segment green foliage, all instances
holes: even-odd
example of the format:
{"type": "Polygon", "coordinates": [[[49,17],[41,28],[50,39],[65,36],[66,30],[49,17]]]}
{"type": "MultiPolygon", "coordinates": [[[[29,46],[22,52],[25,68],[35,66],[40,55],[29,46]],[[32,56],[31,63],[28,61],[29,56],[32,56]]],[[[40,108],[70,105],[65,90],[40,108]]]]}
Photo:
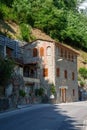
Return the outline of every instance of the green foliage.
{"type": "Polygon", "coordinates": [[[63,39],[61,40],[65,41],[73,46],[76,46],[83,49],[86,48],[87,48],[87,41],[86,43],[87,39],[86,34],[87,27],[86,29],[87,22],[86,21],[87,17],[85,17],[82,15],[78,13],[74,13],[73,11],[69,11],[67,17],[67,24],[66,28],[63,33],[63,38],[62,36],[63,39]]]}
{"type": "Polygon", "coordinates": [[[18,0],[14,0],[12,7],[13,7],[14,11],[15,13],[16,11],[17,17],[20,23],[26,23],[27,21],[28,16],[30,11],[30,6],[32,5],[30,5],[28,0],[24,0],[20,1],[18,0]]]}
{"type": "Polygon", "coordinates": [[[25,91],[21,89],[20,91],[19,89],[19,94],[21,97],[25,97],[26,95],[25,91]]]}
{"type": "Polygon", "coordinates": [[[83,77],[85,79],[87,79],[87,69],[85,68],[81,68],[80,67],[79,72],[82,78],[83,77]]]}
{"type": "Polygon", "coordinates": [[[77,2],[77,0],[72,0],[74,1],[70,0],[53,0],[54,4],[56,7],[62,9],[60,8],[70,10],[68,9],[72,10],[70,9],[75,10],[76,10],[77,2]]]}
{"type": "Polygon", "coordinates": [[[5,6],[7,5],[0,2],[0,18],[6,20],[10,21],[8,20],[17,21],[17,17],[15,12],[13,12],[13,9],[7,6],[5,6]]]}
{"type": "Polygon", "coordinates": [[[30,25],[30,26],[38,28],[42,30],[53,38],[60,41],[63,41],[73,46],[75,46],[85,50],[86,52],[87,50],[87,16],[83,14],[78,13],[77,7],[78,9],[78,4],[84,0],[45,0],[46,1],[42,0],[10,0],[10,3],[9,0],[0,0],[0,18],[3,19],[8,20],[12,20],[20,24],[21,23],[22,23],[20,26],[23,40],[27,41],[31,41],[29,40],[33,38],[32,37],[30,34],[31,33],[30,28],[29,26],[29,30],[26,24],[30,25]]]}
{"type": "Polygon", "coordinates": [[[44,89],[42,88],[38,88],[40,89],[35,89],[35,95],[38,96],[43,96],[44,94],[44,89]]]}
{"type": "Polygon", "coordinates": [[[11,1],[7,0],[0,0],[0,2],[4,4],[9,7],[11,7],[14,0],[9,0],[11,1]]]}
{"type": "Polygon", "coordinates": [[[50,90],[51,94],[53,94],[54,95],[56,91],[54,84],[52,84],[50,90]]]}
{"type": "Polygon", "coordinates": [[[32,40],[35,40],[35,37],[32,35],[31,30],[31,26],[27,25],[29,24],[21,23],[20,26],[20,28],[22,39],[23,40],[28,42],[32,40]]]}
{"type": "Polygon", "coordinates": [[[11,59],[7,57],[4,59],[4,58],[0,56],[0,85],[5,86],[6,86],[9,81],[11,78],[12,73],[14,68],[14,61],[11,59]]]}
{"type": "Polygon", "coordinates": [[[82,77],[78,76],[78,81],[81,81],[81,78],[82,77]]]}
{"type": "Polygon", "coordinates": [[[31,34],[31,30],[30,26],[29,26],[26,24],[23,23],[21,24],[20,25],[21,34],[23,39],[24,40],[28,42],[30,39],[31,34]]]}
{"type": "Polygon", "coordinates": [[[80,81],[80,86],[83,86],[84,88],[85,82],[81,81],[80,81]]]}

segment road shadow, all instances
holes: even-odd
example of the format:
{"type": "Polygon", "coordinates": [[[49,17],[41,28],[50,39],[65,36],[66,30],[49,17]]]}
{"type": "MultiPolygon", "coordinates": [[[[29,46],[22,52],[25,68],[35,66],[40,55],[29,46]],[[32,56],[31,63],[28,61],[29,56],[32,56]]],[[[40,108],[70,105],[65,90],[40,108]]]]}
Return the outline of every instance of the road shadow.
{"type": "Polygon", "coordinates": [[[67,111],[65,111],[61,110],[61,108],[57,105],[58,106],[54,105],[45,106],[43,105],[37,109],[33,109],[29,111],[30,110],[19,112],[19,113],[12,116],[1,119],[0,120],[0,130],[5,130],[9,129],[16,130],[14,129],[19,130],[83,130],[81,129],[83,125],[83,124],[78,123],[75,119],[69,116],[68,117],[67,111]]]}

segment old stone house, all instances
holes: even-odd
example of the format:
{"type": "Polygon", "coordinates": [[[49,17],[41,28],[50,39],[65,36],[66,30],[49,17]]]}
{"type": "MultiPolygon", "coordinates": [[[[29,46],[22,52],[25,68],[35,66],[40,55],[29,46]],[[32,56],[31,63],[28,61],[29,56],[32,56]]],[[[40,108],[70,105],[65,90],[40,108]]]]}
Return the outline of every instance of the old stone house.
{"type": "MultiPolygon", "coordinates": [[[[51,94],[50,89],[51,85],[54,84],[56,91],[55,97],[56,101],[56,103],[63,102],[68,102],[77,101],[78,99],[78,91],[77,72],[77,59],[78,53],[74,50],[71,49],[60,43],[57,43],[54,41],[43,40],[39,39],[20,47],[19,42],[17,41],[11,40],[15,42],[14,45],[14,47],[13,48],[9,38],[9,42],[1,40],[6,43],[2,44],[4,45],[0,44],[0,48],[2,53],[4,52],[4,55],[8,54],[7,55],[14,58],[16,62],[15,69],[14,69],[17,75],[19,75],[18,74],[22,76],[21,79],[22,79],[20,83],[19,84],[20,78],[18,79],[16,75],[16,78],[14,78],[17,83],[18,80],[18,83],[16,87],[19,91],[19,85],[27,94],[27,103],[29,103],[29,94],[33,95],[34,98],[35,89],[43,87],[45,91],[45,96],[46,94],[49,99],[51,94]]],[[[36,99],[33,99],[33,102],[36,102],[36,99]]],[[[8,93],[10,90],[9,88],[8,93]]]]}
{"type": "Polygon", "coordinates": [[[34,86],[33,85],[34,90],[36,87],[43,87],[45,90],[45,94],[47,94],[49,98],[50,96],[50,87],[53,83],[56,89],[56,103],[63,102],[68,102],[77,101],[78,99],[78,90],[77,73],[77,57],[78,53],[74,50],[71,49],[60,43],[57,43],[53,41],[40,40],[40,39],[24,46],[24,56],[23,54],[24,60],[24,64],[26,64],[24,68],[24,71],[27,70],[29,76],[30,70],[30,69],[29,65],[32,64],[32,66],[36,66],[35,71],[33,68],[32,73],[32,74],[37,75],[37,78],[39,78],[40,82],[33,84],[34,86]]]}

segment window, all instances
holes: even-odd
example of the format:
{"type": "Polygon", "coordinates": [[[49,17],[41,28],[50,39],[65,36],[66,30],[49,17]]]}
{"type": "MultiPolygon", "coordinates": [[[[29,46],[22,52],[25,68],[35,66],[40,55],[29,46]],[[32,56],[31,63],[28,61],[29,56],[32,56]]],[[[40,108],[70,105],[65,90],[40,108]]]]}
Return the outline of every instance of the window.
{"type": "Polygon", "coordinates": [[[73,96],[75,96],[75,89],[73,89],[73,96]]]}
{"type": "Polygon", "coordinates": [[[60,69],[58,67],[56,70],[56,76],[59,77],[60,75],[60,69]]]}
{"type": "Polygon", "coordinates": [[[25,77],[29,77],[29,67],[26,67],[26,65],[23,69],[23,76],[25,77]]]}
{"type": "Polygon", "coordinates": [[[72,57],[72,63],[74,61],[74,57],[72,53],[71,59],[72,57]]]}
{"type": "Polygon", "coordinates": [[[44,56],[44,48],[42,46],[40,49],[40,56],[44,56]]]}
{"type": "Polygon", "coordinates": [[[56,47],[56,54],[59,55],[59,49],[60,48],[56,47]]]}
{"type": "Polygon", "coordinates": [[[67,51],[65,49],[65,59],[67,59],[67,51]]]}
{"type": "Polygon", "coordinates": [[[70,52],[68,52],[68,60],[70,60],[70,52]]]}
{"type": "Polygon", "coordinates": [[[51,47],[49,45],[47,48],[47,55],[51,55],[52,51],[51,53],[51,47]]]}
{"type": "Polygon", "coordinates": [[[75,76],[74,72],[72,72],[72,80],[74,80],[75,76]]]}
{"type": "Polygon", "coordinates": [[[4,56],[4,46],[0,45],[0,55],[4,56]]]}
{"type": "Polygon", "coordinates": [[[43,71],[43,77],[48,77],[48,68],[44,68],[43,71]]]}
{"type": "Polygon", "coordinates": [[[67,80],[67,70],[65,70],[64,72],[64,76],[67,80]]]}
{"type": "Polygon", "coordinates": [[[33,57],[37,57],[37,48],[34,48],[33,51],[33,57]]]}
{"type": "Polygon", "coordinates": [[[12,52],[14,50],[8,47],[6,47],[6,55],[10,57],[12,57],[12,52]]]}
{"type": "Polygon", "coordinates": [[[60,56],[63,57],[63,49],[61,48],[60,56]]]}

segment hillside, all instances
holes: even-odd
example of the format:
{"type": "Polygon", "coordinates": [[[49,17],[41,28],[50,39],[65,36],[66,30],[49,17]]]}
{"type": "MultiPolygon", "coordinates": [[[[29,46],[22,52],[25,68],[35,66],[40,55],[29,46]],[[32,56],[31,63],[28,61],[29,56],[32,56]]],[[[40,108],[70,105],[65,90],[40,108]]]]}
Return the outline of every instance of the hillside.
{"type": "MultiPolygon", "coordinates": [[[[5,21],[0,21],[0,31],[3,35],[4,34],[9,37],[13,39],[23,40],[22,39],[20,28],[19,25],[18,25],[15,23],[10,21],[10,22],[7,21],[3,22],[5,21]]],[[[40,30],[36,28],[32,28],[31,31],[31,35],[36,39],[50,40],[54,41],[53,40],[51,37],[40,30]]],[[[79,53],[80,54],[78,58],[78,69],[81,67],[86,67],[87,69],[87,53],[81,50],[77,50],[79,53]]],[[[72,46],[66,45],[69,47],[73,49],[75,48],[70,47],[72,46]]]]}
{"type": "Polygon", "coordinates": [[[69,45],[83,50],[87,52],[87,15],[78,11],[78,5],[84,0],[76,0],[72,1],[60,0],[22,0],[23,1],[15,0],[6,0],[0,0],[0,20],[4,20],[2,21],[0,21],[2,23],[1,27],[4,23],[5,28],[7,28],[9,28],[5,30],[4,29],[6,37],[7,35],[12,38],[15,38],[29,42],[30,41],[35,40],[35,36],[32,33],[32,28],[37,28],[41,30],[51,37],[57,41],[63,42],[68,44],[69,45]],[[14,26],[14,31],[12,26],[9,27],[9,23],[13,24],[11,21],[13,21],[19,25],[19,27],[17,28],[15,28],[15,23],[14,26]],[[11,31],[12,33],[16,35],[16,37],[10,33],[11,31]],[[8,33],[8,29],[10,30],[10,32],[9,32],[8,33]],[[16,31],[18,31],[17,35],[16,32],[16,31]],[[8,21],[10,22],[5,22],[8,21]]]}

